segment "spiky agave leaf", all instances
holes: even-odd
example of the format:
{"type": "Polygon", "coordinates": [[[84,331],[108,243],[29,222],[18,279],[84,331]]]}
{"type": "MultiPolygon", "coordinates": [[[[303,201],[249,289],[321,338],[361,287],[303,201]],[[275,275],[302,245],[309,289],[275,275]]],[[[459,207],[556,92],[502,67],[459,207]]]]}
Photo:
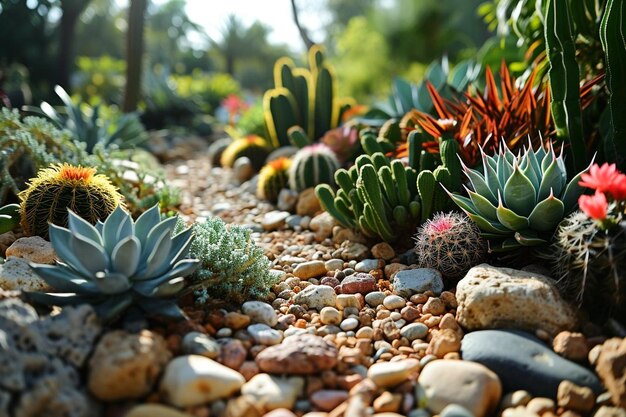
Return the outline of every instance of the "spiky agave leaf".
{"type": "Polygon", "coordinates": [[[60,260],[56,266],[31,264],[31,268],[48,284],[61,293],[28,293],[33,301],[50,305],[70,305],[82,303],[91,303],[105,321],[112,320],[134,305],[148,315],[157,315],[169,317],[183,317],[174,298],[184,286],[184,277],[194,272],[199,265],[199,260],[187,258],[193,235],[191,228],[185,229],[173,236],[177,218],[161,220],[157,204],[133,222],[130,214],[118,206],[105,221],[93,226],[69,211],[68,229],[50,224],[51,242],[60,260]]]}

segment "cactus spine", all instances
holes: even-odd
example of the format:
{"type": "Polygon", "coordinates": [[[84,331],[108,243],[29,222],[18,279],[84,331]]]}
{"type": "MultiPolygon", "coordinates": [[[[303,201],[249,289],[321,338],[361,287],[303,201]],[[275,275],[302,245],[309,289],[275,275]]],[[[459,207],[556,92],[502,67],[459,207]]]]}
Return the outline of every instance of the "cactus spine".
{"type": "Polygon", "coordinates": [[[49,222],[62,227],[67,227],[68,215],[68,209],[94,225],[99,220],[105,220],[122,201],[122,197],[106,176],[100,174],[96,175],[96,169],[62,164],[41,170],[35,178],[31,179],[28,188],[19,194],[21,202],[20,207],[21,226],[27,235],[37,235],[47,239],[49,222]]]}
{"type": "Polygon", "coordinates": [[[260,170],[271,150],[269,145],[262,137],[255,135],[249,135],[245,137],[237,139],[230,144],[223,152],[221,158],[221,166],[232,168],[236,160],[241,157],[248,157],[251,161],[253,166],[256,171],[260,170]]]}
{"type": "Polygon", "coordinates": [[[270,162],[262,168],[259,174],[257,189],[257,196],[261,199],[267,200],[273,203],[276,203],[279,193],[283,188],[287,188],[289,179],[288,172],[291,165],[291,160],[288,158],[282,157],[270,162]]]}
{"type": "Polygon", "coordinates": [[[291,189],[300,192],[308,188],[314,187],[320,184],[334,184],[334,174],[338,170],[340,165],[338,159],[328,146],[321,144],[315,144],[303,148],[297,152],[293,159],[289,172],[289,184],[291,189]]]}

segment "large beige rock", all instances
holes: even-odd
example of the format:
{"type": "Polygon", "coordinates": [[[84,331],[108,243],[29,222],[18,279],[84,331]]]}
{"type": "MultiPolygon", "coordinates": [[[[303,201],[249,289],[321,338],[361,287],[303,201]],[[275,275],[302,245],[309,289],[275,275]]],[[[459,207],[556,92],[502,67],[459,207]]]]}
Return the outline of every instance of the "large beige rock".
{"type": "Polygon", "coordinates": [[[27,261],[21,258],[9,257],[4,264],[0,264],[0,289],[7,290],[13,290],[36,291],[45,292],[53,289],[35,273],[30,267],[27,261]]]}
{"type": "Polygon", "coordinates": [[[305,382],[303,377],[294,376],[290,377],[280,377],[262,373],[255,376],[245,383],[241,389],[241,394],[254,397],[258,406],[266,412],[281,408],[291,409],[295,404],[298,395],[302,392],[305,382]]]}
{"type": "Polygon", "coordinates": [[[240,389],[245,382],[245,378],[240,373],[206,357],[197,355],[178,356],[167,365],[161,384],[160,389],[169,403],[180,408],[199,405],[211,402],[215,400],[228,397],[240,389]]]}
{"type": "Polygon", "coordinates": [[[149,393],[165,365],[172,356],[163,337],[158,334],[145,330],[138,334],[130,334],[121,330],[116,330],[104,335],[99,342],[89,362],[89,369],[88,386],[93,395],[103,401],[113,401],[143,397],[149,393]]]}
{"type": "Polygon", "coordinates": [[[611,394],[611,398],[614,404],[619,407],[626,408],[626,338],[611,338],[603,344],[598,358],[596,362],[596,371],[605,386],[611,394]]]}
{"type": "Polygon", "coordinates": [[[6,251],[6,257],[14,257],[21,258],[29,262],[45,264],[54,264],[55,262],[56,254],[51,243],[38,236],[33,236],[31,237],[23,237],[18,239],[9,246],[6,251]]]}
{"type": "Polygon", "coordinates": [[[496,409],[502,394],[502,389],[500,381],[497,375],[486,367],[475,362],[455,360],[435,360],[427,364],[421,372],[418,381],[418,398],[421,405],[425,404],[428,409],[438,415],[448,404],[457,404],[467,409],[476,417],[482,417],[490,415],[496,409]]]}
{"type": "Polygon", "coordinates": [[[561,298],[557,289],[550,278],[535,273],[506,268],[493,267],[487,264],[482,264],[471,269],[457,285],[456,295],[458,306],[456,319],[465,329],[474,330],[500,328],[514,328],[534,331],[541,329],[553,335],[563,330],[574,330],[577,325],[577,318],[572,308],[561,298]]]}

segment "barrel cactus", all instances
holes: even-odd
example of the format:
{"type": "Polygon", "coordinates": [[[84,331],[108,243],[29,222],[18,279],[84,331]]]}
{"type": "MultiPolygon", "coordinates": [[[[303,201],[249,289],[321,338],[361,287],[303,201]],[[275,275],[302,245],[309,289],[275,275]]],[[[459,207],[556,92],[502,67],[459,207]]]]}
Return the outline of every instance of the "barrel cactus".
{"type": "Polygon", "coordinates": [[[256,135],[248,135],[248,136],[234,140],[231,144],[226,147],[221,156],[221,166],[232,168],[236,160],[242,157],[248,157],[252,163],[255,171],[259,171],[264,164],[266,159],[270,152],[271,148],[264,138],[256,135]]]}
{"type": "Polygon", "coordinates": [[[262,168],[259,174],[257,189],[257,196],[262,199],[275,203],[281,190],[288,187],[288,172],[291,165],[291,160],[288,158],[282,157],[268,163],[267,165],[262,168]]]}
{"type": "Polygon", "coordinates": [[[338,170],[340,165],[336,156],[328,146],[321,144],[314,144],[303,148],[297,152],[293,159],[289,172],[289,184],[291,189],[300,192],[308,188],[314,187],[320,184],[334,184],[334,173],[338,170]]]}
{"type": "Polygon", "coordinates": [[[582,172],[576,175],[568,184],[562,149],[558,157],[551,145],[547,150],[542,147],[535,151],[530,146],[517,156],[504,146],[493,157],[482,153],[483,173],[463,166],[464,171],[470,182],[472,189],[467,189],[470,198],[450,193],[452,199],[481,229],[484,237],[489,239],[492,251],[506,251],[521,246],[535,246],[547,243],[560,221],[576,208],[577,200],[583,189],[579,184],[582,172]]]}
{"type": "Polygon", "coordinates": [[[85,303],[92,304],[103,321],[111,321],[133,306],[145,314],[176,318],[184,317],[174,298],[185,285],[184,277],[195,271],[199,264],[197,259],[186,259],[193,237],[192,230],[188,228],[172,236],[178,218],[174,217],[161,221],[158,204],[142,214],[135,223],[127,212],[119,205],[104,222],[98,222],[95,227],[70,210],[68,219],[69,229],[50,224],[50,240],[60,262],[56,265],[31,264],[32,268],[44,281],[58,292],[52,293],[31,292],[27,294],[33,301],[49,305],[73,305],[85,303]]]}
{"type": "Polygon", "coordinates": [[[31,180],[28,187],[19,194],[21,202],[20,207],[21,225],[26,235],[37,235],[47,239],[49,223],[64,227],[68,226],[68,208],[91,224],[104,219],[122,202],[122,196],[106,176],[96,173],[95,168],[59,164],[39,171],[38,176],[31,180]]]}

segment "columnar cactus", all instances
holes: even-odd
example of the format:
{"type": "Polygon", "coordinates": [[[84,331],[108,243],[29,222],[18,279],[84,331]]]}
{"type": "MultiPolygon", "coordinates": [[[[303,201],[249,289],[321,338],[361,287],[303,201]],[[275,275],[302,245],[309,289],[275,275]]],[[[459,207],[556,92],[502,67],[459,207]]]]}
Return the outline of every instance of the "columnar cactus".
{"type": "Polygon", "coordinates": [[[303,148],[297,152],[292,161],[289,171],[289,185],[291,189],[300,192],[308,188],[314,187],[320,184],[334,184],[334,174],[339,168],[339,161],[335,155],[328,146],[321,144],[315,144],[303,148]]]}
{"type": "Polygon", "coordinates": [[[534,246],[547,243],[560,221],[576,207],[577,199],[582,192],[582,187],[578,185],[582,171],[567,184],[567,174],[562,154],[556,155],[551,145],[547,152],[543,147],[535,151],[531,147],[525,150],[523,154],[515,155],[508,148],[502,147],[498,154],[492,157],[482,153],[483,165],[483,173],[464,166],[464,171],[474,189],[468,190],[469,198],[456,194],[449,193],[454,202],[474,221],[483,232],[483,236],[490,240],[492,251],[503,251],[513,249],[520,246],[534,246]]]}
{"type": "Polygon", "coordinates": [[[104,219],[121,203],[123,198],[107,177],[100,174],[96,175],[96,170],[92,168],[60,164],[41,170],[35,178],[30,181],[28,188],[19,194],[21,202],[20,207],[21,225],[26,235],[36,235],[48,238],[48,223],[65,227],[68,223],[68,208],[92,224],[104,219]]]}
{"type": "Polygon", "coordinates": [[[221,166],[232,168],[236,160],[241,157],[248,157],[250,160],[255,171],[259,171],[264,164],[266,159],[272,149],[267,142],[262,137],[255,135],[248,135],[248,136],[234,140],[231,144],[226,147],[221,156],[221,166]]]}
{"type": "Polygon", "coordinates": [[[282,157],[270,162],[262,168],[259,174],[257,189],[257,196],[261,199],[267,200],[271,202],[276,203],[279,194],[282,189],[288,187],[289,176],[288,175],[289,169],[291,165],[291,160],[288,158],[282,157]]]}

